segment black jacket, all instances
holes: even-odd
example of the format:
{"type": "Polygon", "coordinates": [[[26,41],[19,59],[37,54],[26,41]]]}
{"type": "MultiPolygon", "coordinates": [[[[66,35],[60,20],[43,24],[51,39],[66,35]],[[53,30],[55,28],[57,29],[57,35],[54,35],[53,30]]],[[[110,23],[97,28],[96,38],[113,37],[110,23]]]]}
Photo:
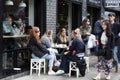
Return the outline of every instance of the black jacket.
{"type": "Polygon", "coordinates": [[[28,46],[30,47],[30,51],[36,55],[36,56],[40,58],[44,56],[45,54],[49,54],[49,51],[40,44],[38,44],[36,39],[33,37],[31,37],[29,41],[29,45],[28,46]]]}
{"type": "Polygon", "coordinates": [[[110,24],[111,29],[114,35],[115,41],[115,45],[118,45],[119,38],[118,34],[120,31],[120,25],[116,23],[112,23],[114,24],[110,24]]]}

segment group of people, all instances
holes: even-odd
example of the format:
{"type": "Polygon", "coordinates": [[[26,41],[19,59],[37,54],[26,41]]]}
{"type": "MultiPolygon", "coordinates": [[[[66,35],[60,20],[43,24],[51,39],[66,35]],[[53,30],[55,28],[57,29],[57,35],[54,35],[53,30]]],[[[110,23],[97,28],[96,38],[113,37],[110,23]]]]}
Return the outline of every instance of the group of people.
{"type": "Polygon", "coordinates": [[[29,44],[31,52],[32,52],[32,58],[44,58],[48,60],[49,60],[49,69],[48,74],[51,75],[67,73],[69,72],[69,62],[72,61],[76,61],[82,59],[80,58],[84,58],[85,55],[90,55],[90,50],[89,45],[88,43],[90,39],[92,40],[92,44],[95,46],[91,47],[95,49],[95,53],[100,56],[98,56],[98,61],[96,65],[94,66],[96,66],[98,70],[98,72],[97,76],[93,79],[97,80],[101,79],[100,78],[101,71],[105,70],[105,77],[107,80],[111,78],[110,75],[113,65],[115,66],[115,72],[118,72],[118,59],[117,55],[118,47],[118,42],[117,42],[120,36],[120,33],[119,24],[115,23],[115,15],[114,13],[110,13],[108,16],[109,18],[108,20],[104,20],[104,17],[100,18],[100,20],[96,21],[94,29],[92,34],[92,28],[90,25],[90,20],[88,19],[84,19],[82,25],[78,28],[72,31],[71,36],[71,42],[67,37],[66,33],[66,29],[64,27],[60,29],[58,33],[55,38],[54,40],[52,37],[52,31],[50,30],[46,31],[44,35],[43,35],[40,40],[40,29],[37,27],[31,27],[28,33],[30,36],[29,44]],[[55,45],[62,44],[66,44],[67,46],[65,51],[61,53],[60,52],[61,59],[62,60],[58,61],[57,56],[59,52],[51,46],[54,42],[55,45]],[[53,67],[55,63],[59,64],[59,70],[56,72],[53,71],[53,67]],[[100,52],[100,50],[102,50],[101,53],[100,52]],[[97,39],[97,44],[96,42],[97,39]],[[100,55],[98,54],[102,54],[100,55]],[[102,52],[103,51],[105,52],[102,52]]]}

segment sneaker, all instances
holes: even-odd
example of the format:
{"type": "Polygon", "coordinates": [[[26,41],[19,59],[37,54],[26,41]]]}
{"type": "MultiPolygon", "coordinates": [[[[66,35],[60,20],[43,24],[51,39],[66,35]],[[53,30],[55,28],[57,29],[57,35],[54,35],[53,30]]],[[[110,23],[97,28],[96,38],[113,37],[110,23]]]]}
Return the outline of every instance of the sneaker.
{"type": "Polygon", "coordinates": [[[58,61],[56,61],[54,65],[58,67],[60,66],[60,62],[58,61]]]}
{"type": "Polygon", "coordinates": [[[48,71],[48,75],[55,75],[55,72],[53,71],[48,71]]]}
{"type": "Polygon", "coordinates": [[[64,74],[65,72],[62,70],[58,70],[56,73],[56,75],[64,74]]]}

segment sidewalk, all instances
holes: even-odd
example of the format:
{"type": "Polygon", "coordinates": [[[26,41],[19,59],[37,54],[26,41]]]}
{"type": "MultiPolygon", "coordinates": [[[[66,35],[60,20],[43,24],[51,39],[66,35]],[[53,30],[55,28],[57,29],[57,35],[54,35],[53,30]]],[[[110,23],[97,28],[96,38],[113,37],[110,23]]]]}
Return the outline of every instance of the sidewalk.
{"type": "MultiPolygon", "coordinates": [[[[68,75],[64,75],[54,76],[50,76],[46,74],[44,76],[43,72],[40,76],[37,76],[37,74],[33,74],[32,76],[28,75],[26,75],[22,77],[14,79],[12,80],[56,80],[54,79],[61,80],[93,80],[93,77],[95,77],[97,73],[97,70],[94,66],[97,61],[97,57],[95,56],[90,56],[90,72],[86,73],[86,76],[85,77],[81,77],[81,76],[78,78],[75,77],[77,76],[68,77],[68,75]]],[[[119,73],[115,73],[114,71],[114,67],[113,70],[111,77],[111,80],[120,80],[120,72],[119,70],[119,73]]],[[[105,80],[105,77],[103,73],[101,76],[101,80],[105,80]]],[[[120,68],[118,69],[120,70],[120,68]]]]}

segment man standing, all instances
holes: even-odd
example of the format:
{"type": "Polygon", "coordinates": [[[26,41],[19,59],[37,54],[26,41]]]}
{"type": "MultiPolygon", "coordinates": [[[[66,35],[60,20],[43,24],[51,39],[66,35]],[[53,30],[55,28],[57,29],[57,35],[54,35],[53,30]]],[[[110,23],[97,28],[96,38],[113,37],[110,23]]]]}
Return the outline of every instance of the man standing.
{"type": "Polygon", "coordinates": [[[115,13],[111,13],[107,15],[109,16],[108,17],[110,22],[110,26],[112,31],[114,35],[115,40],[115,44],[113,48],[113,56],[114,62],[113,63],[115,64],[113,64],[115,68],[115,72],[118,72],[118,55],[117,57],[118,49],[118,43],[119,39],[120,27],[119,29],[120,25],[116,23],[115,22],[115,15],[116,17],[115,13]]]}

